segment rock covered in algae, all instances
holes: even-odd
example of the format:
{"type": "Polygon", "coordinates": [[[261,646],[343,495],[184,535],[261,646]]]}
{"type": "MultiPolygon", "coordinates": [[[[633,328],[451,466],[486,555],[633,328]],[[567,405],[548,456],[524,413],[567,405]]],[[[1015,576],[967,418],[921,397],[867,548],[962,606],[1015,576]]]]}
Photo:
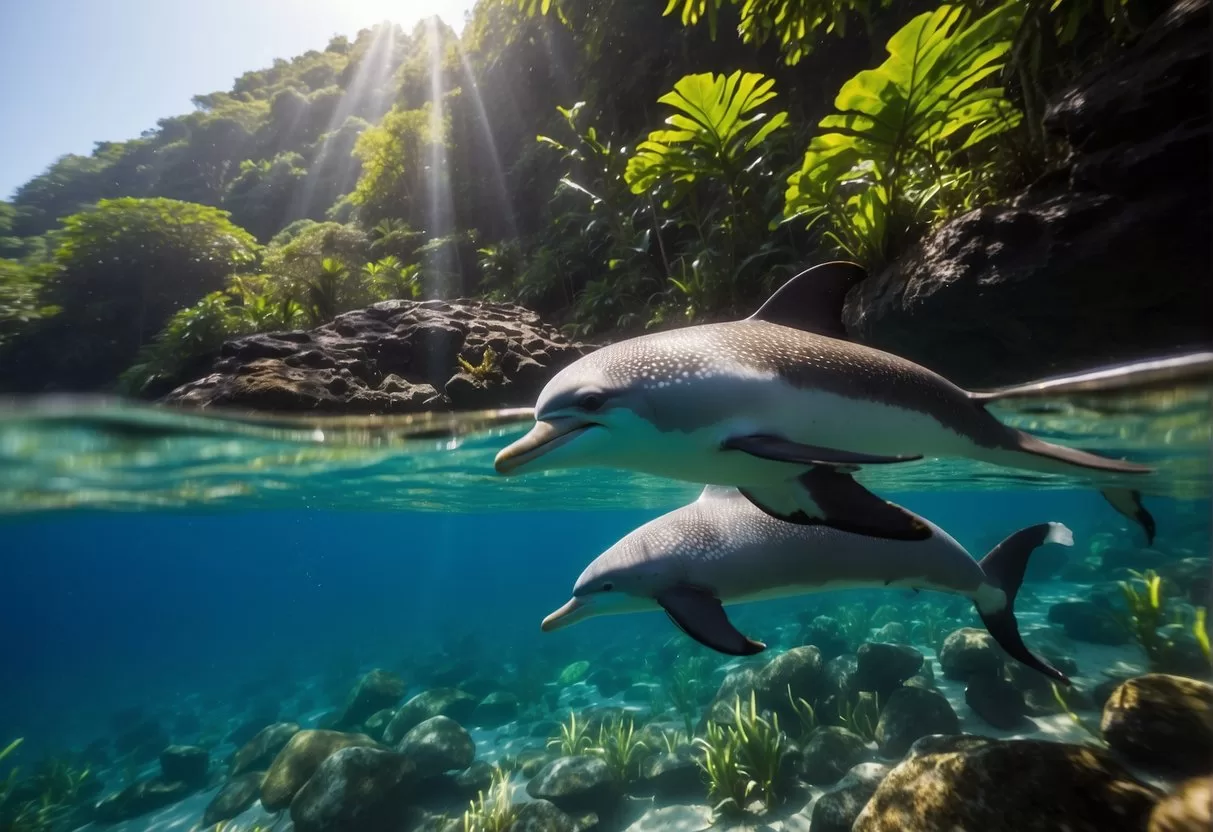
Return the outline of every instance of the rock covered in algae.
{"type": "Polygon", "coordinates": [[[205,749],[196,746],[174,745],[166,748],[160,753],[160,765],[164,780],[168,782],[179,781],[196,788],[206,784],[210,753],[205,749]]]}
{"type": "Polygon", "coordinates": [[[788,698],[790,689],[791,697],[804,699],[810,702],[817,702],[825,693],[825,678],[821,653],[816,646],[809,645],[793,648],[775,657],[760,670],[754,680],[758,707],[772,710],[789,717],[794,716],[788,698]]]}
{"type": "Polygon", "coordinates": [[[411,730],[422,722],[436,716],[445,716],[458,722],[465,722],[471,717],[479,700],[467,692],[454,688],[435,688],[418,694],[407,701],[401,706],[383,734],[383,742],[394,746],[411,730]]]}
{"type": "Polygon", "coordinates": [[[1005,654],[986,630],[965,627],[957,630],[948,635],[944,641],[939,653],[939,661],[945,677],[953,680],[964,681],[975,675],[992,675],[1002,670],[1005,654]]]}
{"type": "Polygon", "coordinates": [[[577,832],[595,825],[596,820],[593,816],[584,820],[571,816],[548,800],[537,799],[518,804],[514,820],[509,828],[509,832],[577,832]]]}
{"type": "Polygon", "coordinates": [[[449,771],[465,769],[472,764],[475,754],[475,745],[467,731],[457,722],[447,717],[437,716],[424,721],[409,731],[397,746],[397,751],[410,760],[421,778],[435,777],[449,771]]]}
{"type": "Polygon", "coordinates": [[[810,818],[811,832],[851,832],[854,822],[891,769],[890,766],[873,762],[866,762],[854,766],[835,785],[820,796],[814,804],[810,818]]]}
{"type": "Polygon", "coordinates": [[[817,729],[802,750],[799,768],[802,775],[807,782],[814,785],[828,785],[834,783],[844,776],[848,771],[871,755],[866,743],[861,737],[845,728],[837,726],[828,726],[817,729]]]}
{"type": "Polygon", "coordinates": [[[362,832],[394,832],[399,829],[408,807],[408,799],[418,780],[416,765],[406,755],[375,748],[351,746],[338,750],[324,760],[290,802],[290,815],[296,832],[345,832],[350,829],[362,832]]]}
{"type": "Polygon", "coordinates": [[[298,792],[326,759],[339,750],[350,747],[373,747],[377,745],[370,737],[362,734],[348,734],[327,730],[304,730],[295,734],[275,758],[266,775],[261,788],[261,801],[267,810],[274,812],[287,808],[298,792]]]}
{"type": "Polygon", "coordinates": [[[343,711],[336,723],[336,727],[351,728],[359,726],[376,712],[396,705],[404,694],[405,688],[404,681],[396,674],[380,669],[373,669],[361,678],[349,695],[343,711]]]}
{"type": "Polygon", "coordinates": [[[579,755],[559,758],[549,763],[528,782],[526,790],[531,797],[550,801],[563,810],[572,813],[590,811],[600,814],[610,814],[617,806],[622,796],[620,784],[615,780],[606,763],[597,757],[579,755]]]}
{"type": "Polygon", "coordinates": [[[298,724],[291,722],[280,722],[265,727],[256,734],[235,754],[230,767],[229,776],[235,776],[251,770],[267,770],[278,754],[301,729],[298,724]]]}
{"type": "Polygon", "coordinates": [[[915,687],[902,687],[895,691],[883,705],[876,729],[876,741],[883,756],[897,758],[905,754],[915,740],[930,734],[955,734],[959,729],[959,720],[947,699],[938,692],[915,687]]]}
{"type": "Polygon", "coordinates": [[[1147,832],[1208,832],[1213,826],[1213,777],[1206,776],[1186,780],[1174,791],[1166,796],[1154,809],[1150,817],[1147,832]]]}
{"type": "Polygon", "coordinates": [[[1022,694],[1008,681],[1001,676],[980,675],[970,678],[965,689],[965,701],[973,712],[990,725],[1003,730],[1016,730],[1030,725],[1026,718],[1027,707],[1022,694]]]}
{"type": "Polygon", "coordinates": [[[986,740],[960,750],[911,755],[888,773],[854,823],[853,832],[938,832],[942,830],[1015,830],[1019,832],[1107,832],[1111,830],[1143,829],[1161,793],[1137,780],[1106,751],[1089,747],[1034,740],[986,740]]]}
{"type": "Polygon", "coordinates": [[[211,826],[222,821],[234,818],[252,806],[259,796],[264,772],[252,771],[231,778],[224,784],[205,809],[203,816],[203,826],[211,826]]]}
{"type": "Polygon", "coordinates": [[[1100,728],[1109,745],[1132,763],[1185,775],[1205,774],[1213,770],[1213,685],[1198,680],[1164,674],[1149,674],[1127,680],[1114,689],[1104,706],[1100,728]]]}
{"type": "Polygon", "coordinates": [[[640,769],[641,777],[637,788],[647,794],[651,793],[661,800],[691,795],[702,796],[705,791],[701,769],[697,761],[697,752],[689,746],[682,746],[671,752],[665,752],[647,757],[642,761],[640,769]]]}
{"type": "Polygon", "coordinates": [[[923,654],[913,647],[902,644],[877,642],[861,644],[856,654],[856,664],[855,685],[858,690],[875,692],[882,697],[889,695],[906,680],[915,675],[923,665],[923,654]]]}

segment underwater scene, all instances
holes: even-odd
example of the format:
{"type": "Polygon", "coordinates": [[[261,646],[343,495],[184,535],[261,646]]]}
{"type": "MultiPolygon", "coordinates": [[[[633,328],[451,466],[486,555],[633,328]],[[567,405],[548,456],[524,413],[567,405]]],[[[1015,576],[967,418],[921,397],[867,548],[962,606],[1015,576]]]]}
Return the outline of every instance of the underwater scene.
{"type": "Polygon", "coordinates": [[[0,151],[0,832],[1195,832],[1213,827],[1213,250],[1209,0],[327,0],[101,4],[58,0],[0,8],[0,112],[11,118],[0,151]]]}

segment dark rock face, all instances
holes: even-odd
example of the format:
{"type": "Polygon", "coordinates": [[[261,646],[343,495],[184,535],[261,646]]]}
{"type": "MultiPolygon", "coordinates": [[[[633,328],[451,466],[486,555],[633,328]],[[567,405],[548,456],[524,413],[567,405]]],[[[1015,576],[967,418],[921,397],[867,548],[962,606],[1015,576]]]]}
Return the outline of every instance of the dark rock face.
{"type": "Polygon", "coordinates": [[[400,828],[407,806],[407,796],[415,785],[413,764],[403,755],[366,747],[349,747],[336,752],[324,761],[290,803],[290,815],[296,832],[341,832],[355,829],[367,832],[393,832],[400,828]]]}
{"type": "Polygon", "coordinates": [[[849,332],[864,342],[915,360],[970,388],[1009,383],[1208,343],[1213,324],[1208,230],[1213,222],[1210,213],[1209,37],[1207,0],[1181,0],[1120,57],[1089,74],[1051,104],[1045,128],[1068,141],[1073,151],[1066,170],[1035,185],[1006,205],[986,206],[951,220],[888,268],[865,281],[848,295],[844,318],[849,332]]]}
{"type": "Polygon", "coordinates": [[[881,754],[886,757],[898,758],[905,754],[915,740],[930,734],[955,734],[959,729],[959,720],[947,699],[938,692],[915,687],[903,687],[894,692],[882,709],[876,732],[876,738],[881,754]]]}
{"type": "Polygon", "coordinates": [[[808,783],[816,785],[828,785],[836,782],[855,766],[871,756],[865,742],[861,737],[842,727],[828,726],[816,730],[802,751],[799,771],[808,783]]]}
{"type": "Polygon", "coordinates": [[[463,299],[415,301],[393,300],[343,314],[327,324],[310,331],[260,334],[226,342],[209,375],[173,390],[164,401],[189,406],[228,406],[284,412],[311,411],[350,413],[404,413],[435,410],[463,410],[510,406],[530,406],[549,377],[593,348],[568,341],[523,306],[463,299]],[[466,372],[459,358],[480,369],[488,349],[493,357],[487,372],[466,372]]]}
{"type": "Polygon", "coordinates": [[[405,690],[404,682],[400,677],[393,673],[379,669],[374,669],[361,678],[349,695],[344,710],[336,725],[349,729],[358,726],[378,711],[391,707],[398,703],[405,690]]]}
{"type": "Polygon", "coordinates": [[[234,818],[248,809],[259,797],[261,782],[265,772],[253,771],[231,778],[219,791],[205,809],[203,817],[203,826],[207,827],[234,818]]]}
{"type": "Polygon", "coordinates": [[[509,832],[577,832],[582,828],[580,824],[550,801],[544,800],[533,800],[519,804],[509,832]]]}
{"type": "Polygon", "coordinates": [[[688,746],[683,746],[670,753],[664,753],[646,758],[641,765],[641,780],[640,787],[647,793],[654,794],[657,798],[666,800],[681,797],[702,797],[705,791],[701,770],[696,761],[695,752],[688,746]]]}
{"type": "Polygon", "coordinates": [[[261,730],[236,752],[228,775],[234,777],[250,770],[267,770],[278,754],[286,745],[294,735],[300,731],[300,727],[297,723],[284,722],[271,725],[261,730]]]}
{"type": "Polygon", "coordinates": [[[425,778],[438,776],[448,771],[465,769],[472,764],[475,754],[475,745],[467,731],[455,721],[447,717],[438,716],[424,721],[409,731],[398,745],[397,750],[410,760],[419,776],[425,778]]]}
{"type": "Polygon", "coordinates": [[[160,755],[160,764],[164,780],[171,782],[179,781],[196,788],[206,783],[209,760],[209,751],[199,747],[174,745],[163,750],[160,755]]]}
{"type": "Polygon", "coordinates": [[[1022,694],[1009,682],[999,676],[977,676],[970,679],[965,690],[965,699],[970,708],[983,720],[994,727],[1006,730],[1015,730],[1023,727],[1027,724],[1026,715],[1026,705],[1022,694]]]}
{"type": "Polygon", "coordinates": [[[1009,741],[987,740],[967,749],[910,756],[887,775],[854,823],[854,832],[937,832],[941,830],[1013,829],[1019,832],[1051,832],[1062,829],[1078,832],[1143,829],[1160,794],[1137,780],[1108,753],[1100,749],[1043,741],[1009,741]]]}
{"type": "Polygon", "coordinates": [[[564,811],[572,813],[592,811],[601,815],[613,813],[622,795],[620,785],[613,778],[605,762],[595,757],[585,756],[561,757],[549,763],[531,779],[527,786],[527,792],[531,797],[548,800],[564,811]]]}
{"type": "MultiPolygon", "coordinates": [[[[788,698],[790,689],[791,697],[802,698],[811,703],[819,701],[825,694],[825,675],[820,651],[813,645],[793,648],[774,658],[755,675],[754,684],[757,705],[761,709],[768,709],[779,714],[781,719],[789,720],[796,717],[788,698]]],[[[731,711],[734,702],[730,699],[727,703],[731,711]]]]}
{"type": "Polygon", "coordinates": [[[867,643],[860,645],[857,654],[857,668],[855,680],[859,690],[875,692],[884,698],[909,678],[919,671],[923,663],[923,655],[915,648],[902,644],[880,643],[867,643]]]}
{"type": "Polygon", "coordinates": [[[1146,674],[1126,681],[1115,689],[1104,706],[1101,729],[1109,745],[1132,763],[1183,775],[1191,776],[1213,772],[1213,685],[1196,680],[1163,674],[1146,674]]]}
{"type": "Polygon", "coordinates": [[[889,766],[877,763],[863,763],[854,767],[832,788],[820,796],[814,805],[809,824],[813,832],[850,832],[856,819],[890,770],[889,766]]]}

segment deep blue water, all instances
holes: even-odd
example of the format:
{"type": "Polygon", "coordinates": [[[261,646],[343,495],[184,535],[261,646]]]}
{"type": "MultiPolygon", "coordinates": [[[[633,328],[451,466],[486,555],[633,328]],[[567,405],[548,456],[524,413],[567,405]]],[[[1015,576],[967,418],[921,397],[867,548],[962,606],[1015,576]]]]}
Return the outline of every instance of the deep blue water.
{"type": "MultiPolygon", "coordinates": [[[[271,676],[306,678],[340,663],[358,665],[396,663],[415,652],[441,649],[459,635],[490,656],[553,649],[587,659],[624,634],[665,640],[676,632],[660,613],[597,619],[556,633],[542,634],[538,622],[564,601],[582,568],[603,549],[660,511],[522,512],[495,514],[359,513],[301,510],[253,513],[115,513],[67,512],[27,516],[0,524],[0,630],[2,634],[0,737],[25,736],[30,751],[84,743],[106,733],[111,713],[127,706],[164,709],[192,694],[230,703],[245,682],[271,676]]],[[[896,495],[899,502],[941,524],[976,556],[1021,525],[1058,520],[1074,529],[1077,544],[1068,556],[1081,556],[1095,531],[1121,530],[1126,545],[1140,545],[1140,538],[1092,491],[987,491],[896,495]]],[[[1209,506],[1149,499],[1160,527],[1160,548],[1177,529],[1176,507],[1185,508],[1189,534],[1194,509],[1204,518],[1209,506]]],[[[795,614],[800,598],[742,608],[732,615],[740,622],[795,614]]]]}

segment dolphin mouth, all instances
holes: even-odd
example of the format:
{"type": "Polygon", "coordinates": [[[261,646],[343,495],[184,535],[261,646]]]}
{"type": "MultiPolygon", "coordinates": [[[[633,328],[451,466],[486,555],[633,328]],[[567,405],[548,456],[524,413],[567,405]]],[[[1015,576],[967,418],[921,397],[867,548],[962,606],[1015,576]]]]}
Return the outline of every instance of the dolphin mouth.
{"type": "Polygon", "coordinates": [[[517,473],[521,468],[571,441],[590,428],[597,426],[596,423],[572,421],[562,424],[546,421],[537,421],[533,428],[524,436],[500,451],[495,458],[494,467],[498,474],[506,475],[517,473]]]}
{"type": "Polygon", "coordinates": [[[585,617],[589,611],[589,604],[574,596],[565,604],[544,618],[541,624],[541,631],[550,632],[573,624],[585,617]]]}

